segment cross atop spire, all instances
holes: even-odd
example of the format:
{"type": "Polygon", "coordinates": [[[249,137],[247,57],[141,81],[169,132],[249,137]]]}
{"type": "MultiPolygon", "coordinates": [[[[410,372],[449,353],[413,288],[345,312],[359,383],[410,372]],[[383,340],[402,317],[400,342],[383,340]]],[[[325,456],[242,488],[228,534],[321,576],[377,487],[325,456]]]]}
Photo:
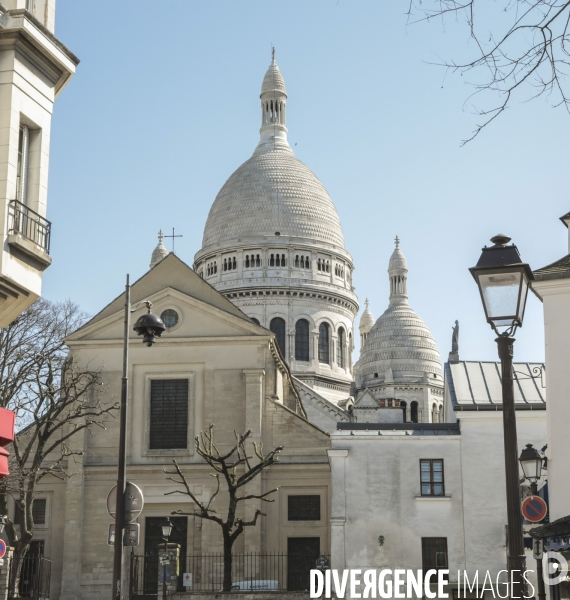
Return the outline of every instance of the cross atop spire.
{"type": "Polygon", "coordinates": [[[399,247],[400,240],[398,236],[396,234],[395,241],[394,239],[396,248],[400,248],[399,247]]]}
{"type": "Polygon", "coordinates": [[[369,307],[369,302],[368,298],[366,298],[365,302],[365,306],[367,310],[369,307]]]}
{"type": "Polygon", "coordinates": [[[159,230],[158,236],[159,244],[162,244],[163,242],[164,235],[162,231],[163,230],[159,230]]]}

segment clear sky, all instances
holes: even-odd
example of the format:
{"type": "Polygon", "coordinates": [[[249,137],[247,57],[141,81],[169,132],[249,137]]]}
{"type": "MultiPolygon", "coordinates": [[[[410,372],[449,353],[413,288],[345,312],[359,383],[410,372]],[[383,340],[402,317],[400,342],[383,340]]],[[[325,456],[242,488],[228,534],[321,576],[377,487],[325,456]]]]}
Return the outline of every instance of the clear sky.
{"type": "MultiPolygon", "coordinates": [[[[462,148],[459,142],[470,134],[476,121],[465,79],[427,63],[470,51],[463,25],[406,24],[406,2],[380,2],[376,0],[289,0],[285,3],[175,0],[123,0],[117,1],[57,0],[56,36],[82,59],[76,75],[57,100],[52,125],[48,217],[52,222],[52,266],[45,272],[43,296],[51,300],[71,299],[93,314],[122,292],[127,271],[134,280],[146,272],[160,227],[184,235],[176,241],[176,253],[190,265],[199,247],[209,208],[227,177],[252,154],[258,140],[260,85],[269,63],[272,42],[287,86],[289,139],[298,158],[314,171],[330,193],[342,221],[346,248],[351,252],[356,267],[354,281],[362,309],[367,296],[376,319],[386,309],[389,290],[386,268],[396,234],[408,261],[410,304],[434,333],[444,361],[450,349],[452,324],[460,320],[460,358],[472,360],[496,360],[495,338],[484,317],[476,286],[467,269],[477,262],[482,246],[499,231],[510,235],[534,270],[567,254],[567,231],[557,218],[570,210],[568,154],[570,142],[570,117],[541,99],[528,103],[516,102],[492,127],[462,148]]],[[[542,304],[529,294],[525,324],[518,333],[514,360],[544,360],[542,304]]]]}

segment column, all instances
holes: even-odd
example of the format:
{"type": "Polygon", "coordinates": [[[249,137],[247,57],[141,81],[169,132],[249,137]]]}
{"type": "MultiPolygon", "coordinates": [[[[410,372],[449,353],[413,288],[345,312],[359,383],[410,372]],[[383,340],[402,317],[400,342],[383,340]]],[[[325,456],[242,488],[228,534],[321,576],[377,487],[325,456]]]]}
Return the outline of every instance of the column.
{"type": "MultiPolygon", "coordinates": [[[[258,445],[262,440],[264,384],[265,369],[243,369],[245,379],[246,395],[246,429],[252,430],[248,441],[248,448],[255,441],[258,445]]],[[[244,531],[246,551],[254,553],[261,551],[261,525],[260,520],[264,517],[258,517],[258,524],[254,527],[246,527],[244,531]]],[[[244,520],[250,521],[258,509],[263,511],[262,502],[257,499],[244,501],[244,520]]],[[[263,494],[262,483],[262,477],[260,474],[243,488],[245,495],[253,494],[258,495],[263,494]]]]}
{"type": "Polygon", "coordinates": [[[332,489],[331,516],[331,568],[341,570],[346,568],[345,541],[346,503],[345,480],[345,463],[349,453],[349,449],[332,449],[327,451],[331,468],[331,485],[332,489]]]}

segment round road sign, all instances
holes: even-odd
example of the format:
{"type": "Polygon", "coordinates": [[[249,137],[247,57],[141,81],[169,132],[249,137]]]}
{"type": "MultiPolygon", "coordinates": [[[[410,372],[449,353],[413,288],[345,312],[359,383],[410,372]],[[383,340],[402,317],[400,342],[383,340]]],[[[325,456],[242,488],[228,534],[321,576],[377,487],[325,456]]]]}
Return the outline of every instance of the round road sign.
{"type": "Polygon", "coordinates": [[[529,496],[522,502],[522,513],[525,519],[533,523],[537,523],[543,520],[547,513],[548,509],[545,501],[538,496],[529,496]]]}
{"type": "MultiPolygon", "coordinates": [[[[130,523],[136,519],[142,512],[144,504],[144,500],[143,493],[137,485],[131,482],[126,482],[125,501],[125,519],[126,523],[130,523]]],[[[111,517],[115,519],[116,506],[117,486],[115,485],[108,494],[107,503],[107,509],[111,517]]]]}
{"type": "Polygon", "coordinates": [[[5,541],[0,539],[0,558],[3,558],[5,555],[7,548],[6,543],[5,541]]]}

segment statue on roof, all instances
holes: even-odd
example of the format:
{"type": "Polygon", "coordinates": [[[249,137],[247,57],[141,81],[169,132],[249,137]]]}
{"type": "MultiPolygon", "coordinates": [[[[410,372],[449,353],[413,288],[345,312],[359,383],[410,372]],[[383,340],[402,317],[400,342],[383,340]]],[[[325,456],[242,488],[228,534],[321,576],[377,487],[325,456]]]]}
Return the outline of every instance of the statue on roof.
{"type": "Polygon", "coordinates": [[[455,326],[452,327],[452,348],[450,354],[450,359],[458,360],[459,351],[458,349],[459,327],[459,323],[457,319],[455,322],[455,326]]]}

